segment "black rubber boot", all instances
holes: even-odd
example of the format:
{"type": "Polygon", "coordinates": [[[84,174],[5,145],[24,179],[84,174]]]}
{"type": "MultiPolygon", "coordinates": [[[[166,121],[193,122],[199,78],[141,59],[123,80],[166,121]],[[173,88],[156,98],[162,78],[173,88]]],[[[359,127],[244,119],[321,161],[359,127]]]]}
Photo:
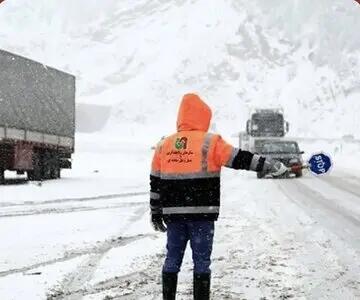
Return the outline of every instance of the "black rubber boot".
{"type": "Polygon", "coordinates": [[[211,274],[194,274],[193,290],[194,296],[194,300],[209,300],[210,298],[210,290],[211,274]]]}
{"type": "Polygon", "coordinates": [[[177,282],[178,274],[176,273],[167,273],[163,272],[162,275],[163,296],[163,300],[175,300],[176,296],[177,282]]]}

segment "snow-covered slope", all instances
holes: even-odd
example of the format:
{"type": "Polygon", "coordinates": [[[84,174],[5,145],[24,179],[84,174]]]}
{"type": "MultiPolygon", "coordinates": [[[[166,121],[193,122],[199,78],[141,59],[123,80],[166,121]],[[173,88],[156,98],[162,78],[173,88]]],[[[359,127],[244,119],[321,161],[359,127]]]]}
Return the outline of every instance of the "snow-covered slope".
{"type": "Polygon", "coordinates": [[[112,112],[108,124],[104,130],[111,135],[115,132],[122,136],[137,135],[140,129],[149,138],[157,138],[160,134],[172,131],[179,98],[185,92],[196,91],[212,105],[215,111],[214,128],[227,133],[233,133],[243,129],[249,106],[284,106],[293,134],[312,136],[340,136],[344,134],[357,134],[360,123],[357,114],[360,110],[360,41],[357,30],[360,26],[360,7],[356,2],[349,0],[288,0],[256,0],[252,1],[238,0],[209,1],[203,0],[125,0],[119,1],[109,0],[100,4],[96,0],[84,1],[11,0],[0,4],[0,47],[35,59],[78,75],[78,101],[111,106],[112,112]]]}

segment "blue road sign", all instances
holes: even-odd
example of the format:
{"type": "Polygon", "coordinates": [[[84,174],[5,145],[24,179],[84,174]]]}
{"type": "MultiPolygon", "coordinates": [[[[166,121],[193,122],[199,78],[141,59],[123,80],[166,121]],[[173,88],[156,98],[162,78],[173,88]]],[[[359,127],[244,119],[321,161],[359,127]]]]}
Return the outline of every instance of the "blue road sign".
{"type": "Polygon", "coordinates": [[[322,175],[326,174],[330,170],[332,166],[332,162],[331,157],[323,153],[317,153],[312,156],[308,162],[310,171],[315,175],[322,175]]]}

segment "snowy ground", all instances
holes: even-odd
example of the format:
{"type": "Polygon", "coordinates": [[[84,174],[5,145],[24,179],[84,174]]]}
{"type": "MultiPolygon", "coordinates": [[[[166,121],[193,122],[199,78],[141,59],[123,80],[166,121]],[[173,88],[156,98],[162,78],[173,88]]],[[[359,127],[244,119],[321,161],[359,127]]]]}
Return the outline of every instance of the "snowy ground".
{"type": "MultiPolygon", "coordinates": [[[[160,299],[160,271],[164,256],[165,235],[155,233],[149,224],[148,199],[148,172],[151,153],[149,145],[133,142],[108,142],[105,149],[101,144],[89,146],[92,140],[85,136],[81,140],[73,171],[65,172],[63,180],[46,182],[41,185],[31,184],[0,186],[0,300],[65,299],[71,300],[120,299],[160,299]]],[[[253,173],[224,170],[223,177],[221,219],[217,222],[213,259],[212,299],[360,299],[360,170],[357,166],[348,164],[346,168],[340,168],[338,164],[330,176],[319,179],[307,174],[302,179],[280,180],[258,180],[253,173]]],[[[191,254],[188,250],[179,280],[179,299],[191,299],[191,285],[192,275],[191,254]]],[[[345,161],[340,149],[337,157],[345,161]]]]}
{"type": "MultiPolygon", "coordinates": [[[[77,75],[77,103],[103,105],[111,112],[103,133],[78,136],[73,171],[63,172],[63,179],[40,184],[28,183],[0,187],[0,300],[65,299],[69,300],[130,299],[160,299],[160,271],[164,256],[165,236],[153,231],[149,224],[148,197],[148,175],[151,143],[155,142],[154,132],[172,131],[178,102],[183,93],[196,90],[214,109],[213,131],[227,131],[244,125],[251,107],[284,106],[291,133],[306,136],[358,137],[360,102],[359,78],[360,64],[358,31],[352,28],[359,28],[358,4],[350,0],[317,1],[243,0],[214,1],[198,0],[157,1],[151,0],[125,1],[111,0],[100,2],[94,0],[60,1],[36,0],[7,0],[0,5],[0,43],[3,48],[77,75]],[[132,138],[142,132],[141,143],[132,138]]],[[[335,167],[331,176],[319,180],[308,175],[298,180],[257,180],[255,174],[225,170],[223,176],[221,217],[216,226],[216,240],[213,257],[213,299],[360,299],[360,184],[359,143],[324,142],[304,144],[307,155],[319,149],[325,150],[335,157],[335,167]]],[[[180,299],[191,299],[191,256],[188,251],[179,286],[180,299]]],[[[80,113],[76,120],[84,119],[85,125],[99,127],[99,113],[80,113]]]]}

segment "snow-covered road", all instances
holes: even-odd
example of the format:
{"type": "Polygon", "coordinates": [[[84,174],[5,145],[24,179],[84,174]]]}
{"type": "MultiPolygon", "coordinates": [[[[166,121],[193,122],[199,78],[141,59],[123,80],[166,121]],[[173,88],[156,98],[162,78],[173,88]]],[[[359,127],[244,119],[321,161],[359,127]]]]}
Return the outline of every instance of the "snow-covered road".
{"type": "MultiPolygon", "coordinates": [[[[0,187],[1,198],[0,205],[0,300],[65,299],[160,299],[160,271],[164,256],[165,236],[153,231],[149,224],[147,174],[141,175],[143,167],[128,175],[131,181],[124,181],[124,174],[106,172],[95,164],[87,170],[83,163],[78,172],[66,174],[63,180],[43,183],[41,187],[32,183],[0,187]]],[[[222,185],[222,205],[221,216],[216,225],[215,242],[213,256],[213,299],[360,299],[360,177],[354,172],[336,169],[329,177],[315,178],[308,174],[300,179],[276,180],[268,179],[258,180],[253,173],[224,170],[222,185]]],[[[179,299],[191,299],[192,281],[191,252],[187,251],[179,282],[179,299]]],[[[151,151],[141,149],[116,162],[119,166],[124,165],[136,155],[139,166],[144,166],[151,151]]],[[[84,156],[88,162],[89,154],[84,156]]]]}

